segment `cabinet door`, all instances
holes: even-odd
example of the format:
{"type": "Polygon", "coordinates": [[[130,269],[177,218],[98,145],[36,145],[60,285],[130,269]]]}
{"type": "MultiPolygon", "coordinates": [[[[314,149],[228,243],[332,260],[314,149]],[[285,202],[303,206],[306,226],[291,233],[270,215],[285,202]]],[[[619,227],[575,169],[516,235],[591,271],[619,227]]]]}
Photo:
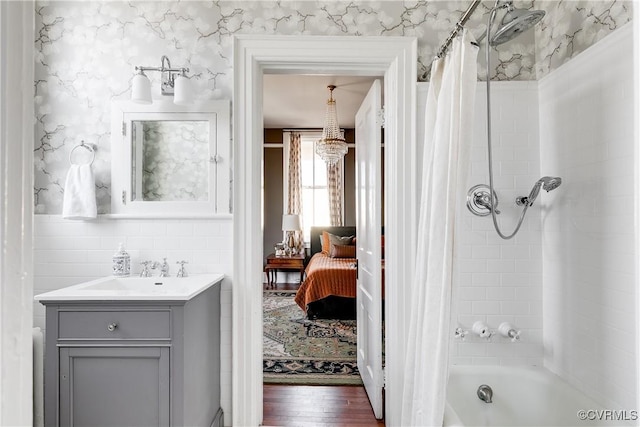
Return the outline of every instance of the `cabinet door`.
{"type": "Polygon", "coordinates": [[[67,426],[169,426],[170,395],[169,374],[169,348],[161,347],[131,347],[121,348],[109,347],[101,348],[97,347],[77,348],[60,348],[60,407],[59,425],[67,426]]]}

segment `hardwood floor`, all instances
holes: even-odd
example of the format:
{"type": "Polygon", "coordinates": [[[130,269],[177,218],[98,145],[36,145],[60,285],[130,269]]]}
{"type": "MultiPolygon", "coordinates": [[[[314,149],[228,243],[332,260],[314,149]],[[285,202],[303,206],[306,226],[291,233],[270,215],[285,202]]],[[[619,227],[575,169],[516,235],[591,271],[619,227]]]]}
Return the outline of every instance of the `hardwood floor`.
{"type": "Polygon", "coordinates": [[[348,426],[384,426],[384,421],[376,421],[364,388],[360,386],[301,386],[264,384],[264,413],[263,426],[335,427],[348,426]]]}

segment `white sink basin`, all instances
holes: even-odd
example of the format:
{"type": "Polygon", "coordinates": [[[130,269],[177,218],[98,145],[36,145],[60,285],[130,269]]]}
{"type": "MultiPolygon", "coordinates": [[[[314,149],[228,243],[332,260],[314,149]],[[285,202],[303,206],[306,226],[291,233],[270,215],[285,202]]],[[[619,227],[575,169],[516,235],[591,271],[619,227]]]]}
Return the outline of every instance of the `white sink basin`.
{"type": "Polygon", "coordinates": [[[147,278],[133,277],[117,277],[109,276],[34,296],[37,301],[97,301],[104,300],[115,301],[156,301],[160,300],[185,301],[189,300],[224,278],[223,274],[214,273],[194,275],[185,278],[169,277],[151,277],[147,278]]]}

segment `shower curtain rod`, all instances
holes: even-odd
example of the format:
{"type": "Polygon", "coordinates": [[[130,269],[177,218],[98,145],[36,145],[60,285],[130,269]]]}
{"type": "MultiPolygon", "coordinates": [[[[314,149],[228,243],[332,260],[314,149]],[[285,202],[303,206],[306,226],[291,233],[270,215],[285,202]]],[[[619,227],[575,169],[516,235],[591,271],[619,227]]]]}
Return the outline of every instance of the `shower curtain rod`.
{"type": "Polygon", "coordinates": [[[455,27],[452,31],[449,36],[442,45],[438,51],[436,56],[439,58],[443,57],[453,40],[464,27],[464,25],[468,20],[478,6],[482,0],[474,0],[469,6],[460,19],[455,25],[455,27]]]}

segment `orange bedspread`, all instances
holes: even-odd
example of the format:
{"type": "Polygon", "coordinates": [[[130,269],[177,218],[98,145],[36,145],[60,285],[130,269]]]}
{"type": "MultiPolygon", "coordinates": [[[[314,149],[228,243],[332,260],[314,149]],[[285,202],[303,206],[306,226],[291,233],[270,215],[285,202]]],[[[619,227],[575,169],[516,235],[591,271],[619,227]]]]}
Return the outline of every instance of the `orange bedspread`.
{"type": "Polygon", "coordinates": [[[306,312],[307,304],[321,299],[331,295],[345,297],[356,298],[356,277],[355,258],[332,258],[325,254],[318,252],[312,257],[306,269],[306,278],[299,288],[294,301],[306,312]]]}

